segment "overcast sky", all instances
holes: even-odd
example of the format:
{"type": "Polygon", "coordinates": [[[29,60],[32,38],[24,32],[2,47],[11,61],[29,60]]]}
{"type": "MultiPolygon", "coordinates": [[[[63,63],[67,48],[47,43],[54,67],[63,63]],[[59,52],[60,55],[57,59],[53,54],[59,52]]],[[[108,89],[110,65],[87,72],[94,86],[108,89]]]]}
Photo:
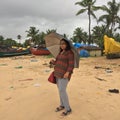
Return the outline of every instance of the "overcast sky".
{"type": "MultiPolygon", "coordinates": [[[[57,29],[57,32],[61,34],[66,33],[69,37],[73,35],[73,31],[78,27],[79,27],[83,28],[87,33],[88,29],[88,18],[87,14],[83,14],[78,16],[74,15],[79,11],[77,10],[81,9],[80,6],[74,4],[79,1],[81,0],[0,0],[0,35],[1,35],[5,38],[9,38],[16,39],[18,34],[22,35],[22,39],[25,39],[27,34],[27,33],[24,31],[29,30],[30,26],[33,26],[40,30],[40,32],[46,32],[46,30],[51,29],[57,29]]],[[[96,6],[97,5],[103,5],[103,4],[107,5],[106,3],[111,0],[102,0],[97,0],[96,6]]],[[[91,26],[95,26],[96,25],[95,21],[93,21],[91,26]]],[[[119,1],[120,3],[120,0],[116,0],[117,2],[119,1]]],[[[98,16],[98,14],[95,15],[98,16]]]]}

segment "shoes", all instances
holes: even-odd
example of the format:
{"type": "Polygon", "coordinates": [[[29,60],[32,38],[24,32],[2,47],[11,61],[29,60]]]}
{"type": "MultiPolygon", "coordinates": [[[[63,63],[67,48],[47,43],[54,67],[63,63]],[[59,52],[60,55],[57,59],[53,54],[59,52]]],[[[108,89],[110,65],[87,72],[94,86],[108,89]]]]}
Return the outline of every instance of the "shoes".
{"type": "Polygon", "coordinates": [[[64,109],[64,106],[60,106],[56,108],[55,112],[58,112],[64,109]]]}
{"type": "Polygon", "coordinates": [[[71,109],[69,110],[68,110],[64,112],[62,112],[61,116],[65,116],[69,115],[72,111],[71,109]]]}
{"type": "Polygon", "coordinates": [[[109,89],[109,92],[114,93],[119,93],[119,90],[117,89],[109,89]]]}

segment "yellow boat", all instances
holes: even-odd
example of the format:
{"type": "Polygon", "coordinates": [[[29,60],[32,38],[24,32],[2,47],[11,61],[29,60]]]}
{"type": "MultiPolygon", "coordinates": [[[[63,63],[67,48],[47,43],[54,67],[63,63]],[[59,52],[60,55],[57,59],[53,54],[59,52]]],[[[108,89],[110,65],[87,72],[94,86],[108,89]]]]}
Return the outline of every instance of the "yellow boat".
{"type": "Polygon", "coordinates": [[[110,59],[116,58],[120,58],[120,43],[116,41],[112,38],[111,38],[106,35],[104,35],[104,52],[107,58],[110,59]]]}

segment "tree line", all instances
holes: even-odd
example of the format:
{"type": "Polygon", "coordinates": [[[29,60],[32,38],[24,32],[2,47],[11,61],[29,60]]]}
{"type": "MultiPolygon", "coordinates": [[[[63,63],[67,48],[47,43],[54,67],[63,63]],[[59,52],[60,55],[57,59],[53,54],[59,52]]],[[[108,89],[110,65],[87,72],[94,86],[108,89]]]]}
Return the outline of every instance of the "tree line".
{"type": "MultiPolygon", "coordinates": [[[[90,44],[95,43],[98,45],[102,48],[104,47],[103,44],[103,36],[106,35],[113,38],[117,41],[120,42],[120,33],[116,31],[120,31],[120,16],[117,14],[119,14],[120,6],[120,2],[118,2],[118,3],[114,0],[107,2],[107,6],[104,5],[100,6],[95,6],[96,0],[81,0],[80,2],[76,2],[75,5],[79,5],[80,6],[80,10],[77,12],[76,13],[76,17],[84,13],[87,13],[89,22],[88,31],[83,31],[85,30],[80,27],[77,27],[73,32],[73,34],[71,38],[68,39],[70,39],[74,42],[77,42],[86,44],[90,44]],[[95,18],[97,25],[98,26],[95,26],[91,29],[92,16],[94,18],[95,18]],[[100,10],[103,11],[103,13],[101,16],[97,17],[95,14],[96,11],[100,10]]],[[[21,43],[22,36],[20,35],[16,36],[18,40],[19,41],[12,40],[14,39],[10,38],[5,39],[1,34],[0,37],[0,45],[6,45],[13,46],[11,45],[20,46],[25,46],[31,45],[32,42],[34,45],[41,45],[45,44],[44,38],[45,36],[46,35],[52,32],[57,32],[57,29],[49,29],[45,32],[40,32],[38,28],[37,30],[36,27],[32,26],[30,26],[29,30],[26,30],[27,35],[26,36],[30,39],[25,40],[25,42],[23,43],[21,43]]],[[[66,34],[62,34],[65,35],[63,36],[68,38],[68,35],[66,34]]]]}

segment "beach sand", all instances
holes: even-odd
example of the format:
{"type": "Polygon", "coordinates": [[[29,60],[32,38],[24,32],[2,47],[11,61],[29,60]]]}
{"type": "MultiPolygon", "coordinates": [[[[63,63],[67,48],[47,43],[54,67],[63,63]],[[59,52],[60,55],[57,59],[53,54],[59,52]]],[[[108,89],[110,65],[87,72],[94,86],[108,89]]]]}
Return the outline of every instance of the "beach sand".
{"type": "Polygon", "coordinates": [[[0,120],[62,120],[60,119],[69,120],[120,120],[120,93],[111,93],[107,90],[112,89],[116,89],[120,90],[120,59],[106,59],[106,57],[98,57],[80,58],[80,66],[78,69],[74,69],[74,72],[70,81],[68,85],[67,90],[72,110],[72,114],[65,117],[60,116],[61,112],[55,112],[55,108],[59,105],[59,97],[57,88],[55,84],[49,83],[47,79],[50,73],[52,72],[53,68],[49,68],[49,62],[51,58],[49,58],[46,56],[20,56],[16,57],[0,58],[0,120]]]}

